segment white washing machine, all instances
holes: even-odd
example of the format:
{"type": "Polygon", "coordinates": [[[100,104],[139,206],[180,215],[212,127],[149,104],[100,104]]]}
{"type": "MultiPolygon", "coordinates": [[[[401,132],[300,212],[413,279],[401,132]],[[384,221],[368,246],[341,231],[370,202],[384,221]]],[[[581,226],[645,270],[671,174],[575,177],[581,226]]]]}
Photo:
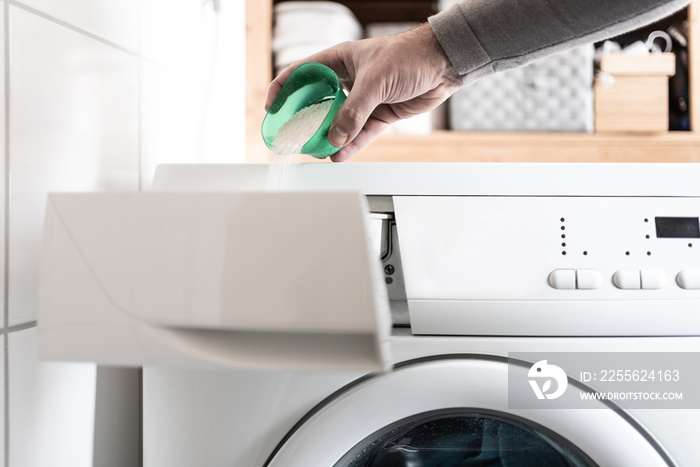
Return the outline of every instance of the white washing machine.
{"type": "Polygon", "coordinates": [[[47,214],[39,328],[40,355],[46,359],[77,360],[144,367],[144,465],[149,466],[512,466],[700,466],[695,438],[700,429],[697,376],[693,370],[700,345],[700,166],[657,164],[308,164],[294,170],[292,191],[264,193],[267,166],[160,166],[151,194],[53,194],[47,214]],[[682,400],[650,402],[629,399],[643,390],[647,394],[681,394],[682,400]],[[604,379],[628,399],[583,397],[601,391],[604,379]],[[548,372],[554,361],[564,376],[548,372]]]}

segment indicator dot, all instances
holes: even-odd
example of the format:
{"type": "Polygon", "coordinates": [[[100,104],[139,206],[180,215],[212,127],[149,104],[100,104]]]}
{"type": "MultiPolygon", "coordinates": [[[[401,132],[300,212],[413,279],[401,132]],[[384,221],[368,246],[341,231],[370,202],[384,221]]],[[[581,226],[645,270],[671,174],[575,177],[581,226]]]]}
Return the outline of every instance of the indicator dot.
{"type": "Polygon", "coordinates": [[[566,255],[566,251],[562,251],[562,255],[566,255]]]}
{"type": "Polygon", "coordinates": [[[646,254],[649,256],[651,255],[651,252],[649,251],[648,250],[646,254]]]}
{"type": "Polygon", "coordinates": [[[693,245],[694,244],[690,243],[689,242],[688,247],[692,247],[693,245]]]}
{"type": "Polygon", "coordinates": [[[583,255],[587,255],[589,253],[587,251],[583,251],[583,255]]]}
{"type": "Polygon", "coordinates": [[[645,217],[644,222],[648,222],[648,218],[646,218],[645,217]]]}
{"type": "Polygon", "coordinates": [[[565,230],[565,226],[561,226],[561,230],[565,230]]]}
{"type": "Polygon", "coordinates": [[[629,256],[631,254],[629,253],[631,252],[627,251],[626,250],[625,255],[629,256]]]}
{"type": "Polygon", "coordinates": [[[649,239],[650,237],[651,236],[647,234],[645,237],[647,238],[645,239],[649,239]]]}
{"type": "Polygon", "coordinates": [[[562,247],[566,247],[566,243],[562,243],[561,245],[562,247]]]}
{"type": "Polygon", "coordinates": [[[566,237],[565,233],[564,235],[563,233],[561,236],[562,239],[565,239],[566,237]]]}
{"type": "Polygon", "coordinates": [[[562,217],[560,220],[561,222],[565,222],[565,218],[562,217]]]}

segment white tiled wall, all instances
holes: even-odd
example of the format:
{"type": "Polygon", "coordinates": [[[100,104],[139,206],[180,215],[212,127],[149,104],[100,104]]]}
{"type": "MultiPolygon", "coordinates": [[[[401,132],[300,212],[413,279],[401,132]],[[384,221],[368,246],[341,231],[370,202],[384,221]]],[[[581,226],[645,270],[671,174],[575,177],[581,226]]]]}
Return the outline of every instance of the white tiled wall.
{"type": "Polygon", "coordinates": [[[36,330],[33,328],[9,333],[9,398],[10,402],[9,449],[9,465],[16,467],[31,467],[57,465],[76,466],[92,466],[93,427],[95,396],[95,365],[89,364],[47,362],[37,362],[36,351],[36,330]]]}
{"type": "Polygon", "coordinates": [[[244,54],[245,39],[244,2],[240,0],[221,1],[219,13],[214,12],[212,0],[148,0],[140,3],[141,79],[141,134],[142,188],[149,189],[156,164],[167,162],[244,162],[245,133],[244,110],[245,95],[244,54]]]}
{"type": "Polygon", "coordinates": [[[32,10],[37,14],[45,14],[56,20],[79,28],[83,31],[98,36],[134,52],[138,51],[138,8],[139,0],[18,0],[16,1],[32,10]]]}
{"type": "MultiPolygon", "coordinates": [[[[5,297],[5,243],[6,231],[4,224],[6,209],[6,176],[5,157],[2,157],[0,164],[0,221],[4,225],[0,230],[0,297],[5,297]]],[[[6,90],[4,68],[5,55],[5,37],[6,33],[5,26],[5,16],[4,5],[0,4],[0,34],[0,49],[3,53],[0,59],[0,69],[4,71],[0,73],[0,88],[2,91],[6,90]]],[[[3,110],[0,114],[0,154],[5,155],[6,130],[5,113],[3,110]]],[[[5,110],[5,91],[0,93],[0,102],[5,110]]],[[[3,319],[2,328],[6,324],[3,319]]]]}
{"type": "MultiPolygon", "coordinates": [[[[0,417],[2,417],[2,422],[0,428],[0,444],[3,454],[0,458],[0,467],[6,467],[5,456],[6,452],[6,442],[5,423],[7,419],[5,384],[2,384],[2,388],[0,388],[0,417]]],[[[0,297],[5,297],[5,248],[6,228],[0,228],[0,293],[0,297]]],[[[0,162],[0,218],[4,227],[4,223],[6,209],[5,180],[5,160],[4,156],[0,162]]],[[[5,14],[4,5],[0,4],[0,25],[0,48],[3,52],[0,61],[1,68],[4,72],[5,50],[5,14]]],[[[1,326],[3,334],[0,340],[0,371],[3,376],[3,381],[6,374],[5,349],[6,348],[5,325],[4,319],[7,312],[6,309],[3,314],[3,322],[1,326]]],[[[0,146],[3,155],[5,152],[5,135],[6,131],[5,118],[5,112],[0,112],[0,146]]],[[[0,72],[0,89],[5,90],[5,76],[3,72],[0,72]]],[[[5,107],[5,93],[0,91],[0,100],[3,110],[5,107]]]]}
{"type": "MultiPolygon", "coordinates": [[[[0,370],[2,370],[4,375],[5,363],[5,343],[6,339],[4,335],[0,339],[0,370]]],[[[5,388],[3,384],[0,388],[0,405],[3,409],[0,409],[0,414],[2,414],[4,420],[5,412],[5,404],[1,402],[5,400],[5,388]]],[[[2,448],[2,452],[5,453],[5,427],[3,422],[0,426],[0,448],[2,448]]],[[[4,456],[0,456],[0,467],[5,467],[6,464],[4,456]]]]}
{"type": "Polygon", "coordinates": [[[137,190],[139,155],[138,59],[134,56],[101,43],[30,13],[10,7],[11,34],[10,39],[10,112],[9,121],[11,190],[10,194],[9,253],[9,300],[10,326],[36,319],[39,254],[45,200],[47,191],[137,190]]]}
{"type": "Polygon", "coordinates": [[[196,81],[189,77],[169,72],[167,68],[143,59],[141,65],[141,127],[143,132],[141,136],[141,154],[143,181],[143,188],[149,188],[156,166],[164,159],[170,162],[189,162],[199,149],[200,133],[197,116],[202,108],[198,104],[198,91],[196,81]],[[177,100],[171,97],[178,96],[177,100]]]}
{"type": "Polygon", "coordinates": [[[139,19],[140,49],[141,55],[147,59],[153,60],[175,70],[196,77],[199,73],[204,58],[202,53],[209,44],[208,36],[213,31],[216,14],[213,10],[211,0],[192,1],[188,0],[148,0],[140,5],[139,19]]]}
{"type": "Polygon", "coordinates": [[[6,434],[0,422],[0,467],[53,465],[92,466],[92,429],[95,399],[95,366],[90,364],[37,362],[36,352],[37,280],[44,206],[47,192],[135,190],[148,188],[156,165],[165,162],[244,162],[245,134],[245,2],[238,0],[59,0],[0,0],[0,15],[8,14],[7,24],[0,18],[3,58],[0,97],[8,114],[0,113],[0,146],[4,155],[0,171],[0,293],[8,305],[4,308],[3,333],[0,337],[0,368],[10,391],[8,395],[0,383],[0,412],[10,428],[6,434]],[[5,187],[5,167],[9,168],[9,199],[5,187]],[[9,278],[4,278],[5,262],[9,265],[9,278]],[[5,208],[9,207],[9,223],[5,223],[5,208]]]}

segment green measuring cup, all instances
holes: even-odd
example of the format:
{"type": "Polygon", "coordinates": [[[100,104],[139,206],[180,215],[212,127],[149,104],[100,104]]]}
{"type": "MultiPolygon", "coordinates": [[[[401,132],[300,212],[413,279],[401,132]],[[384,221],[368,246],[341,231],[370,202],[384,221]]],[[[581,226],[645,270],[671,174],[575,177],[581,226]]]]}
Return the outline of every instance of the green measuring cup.
{"type": "Polygon", "coordinates": [[[316,104],[326,100],[333,99],[333,103],[328,113],[318,129],[308,141],[302,146],[301,153],[318,158],[325,158],[341,150],[333,146],[327,141],[328,133],[336,113],[346,98],[337,76],[333,70],[326,66],[315,62],[307,62],[296,68],[289,77],[273,102],[263,121],[261,130],[263,139],[268,148],[273,149],[273,143],[281,127],[298,112],[306,107],[316,104]]]}

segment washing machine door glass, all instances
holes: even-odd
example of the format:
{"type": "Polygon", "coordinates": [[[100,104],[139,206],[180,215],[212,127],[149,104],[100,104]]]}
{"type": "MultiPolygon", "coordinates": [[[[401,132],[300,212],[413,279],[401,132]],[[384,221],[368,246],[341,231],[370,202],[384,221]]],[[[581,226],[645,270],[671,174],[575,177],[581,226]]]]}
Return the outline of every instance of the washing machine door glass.
{"type": "Polygon", "coordinates": [[[388,426],[363,440],[336,463],[334,467],[422,467],[426,466],[457,467],[485,466],[552,467],[573,467],[596,466],[594,462],[567,440],[541,426],[535,426],[532,422],[515,418],[510,414],[494,412],[480,412],[461,410],[443,410],[417,415],[388,426]]]}

